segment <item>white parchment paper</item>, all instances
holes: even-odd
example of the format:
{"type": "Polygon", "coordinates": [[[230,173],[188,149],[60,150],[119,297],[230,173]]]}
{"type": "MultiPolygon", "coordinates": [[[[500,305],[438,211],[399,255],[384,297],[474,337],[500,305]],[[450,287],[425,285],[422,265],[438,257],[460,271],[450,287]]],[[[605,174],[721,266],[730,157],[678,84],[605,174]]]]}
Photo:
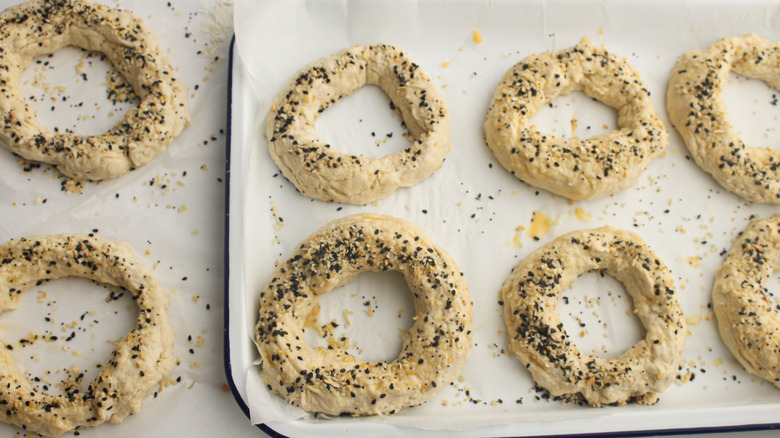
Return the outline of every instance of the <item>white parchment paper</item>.
{"type": "MultiPolygon", "coordinates": [[[[299,241],[330,220],[360,211],[389,214],[413,221],[450,252],[467,279],[474,304],[475,343],[461,377],[427,404],[385,418],[316,420],[268,395],[250,358],[258,357],[249,341],[239,343],[246,351],[246,390],[253,422],[271,422],[294,432],[353,428],[361,422],[383,422],[424,429],[482,432],[495,425],[516,424],[513,435],[529,429],[553,434],[558,429],[539,426],[564,419],[592,428],[577,431],[660,429],[683,410],[699,409],[711,414],[734,407],[779,407],[775,388],[746,374],[721,343],[709,304],[712,278],[732,240],[752,216],[771,216],[778,208],[745,202],[721,188],[689,159],[686,148],[669,123],[665,107],[666,81],[677,57],[685,51],[704,48],[722,36],[752,32],[780,42],[779,6],[770,2],[638,1],[354,1],[251,2],[237,0],[235,20],[238,51],[244,71],[238,86],[255,97],[249,113],[233,112],[246,133],[240,138],[245,176],[240,183],[244,201],[237,211],[242,215],[244,284],[235,287],[245,306],[245,337],[250,339],[257,313],[257,297],[276,263],[285,258],[299,241]],[[690,330],[678,383],[665,390],[658,405],[591,409],[548,400],[535,391],[529,374],[508,350],[502,310],[497,292],[512,267],[538,246],[566,232],[606,225],[635,231],[648,241],[672,270],[690,330]],[[441,169],[421,183],[367,207],[344,206],[305,199],[281,175],[270,158],[261,126],[273,95],[301,66],[352,44],[390,43],[406,49],[443,90],[452,118],[452,149],[441,169]],[[625,58],[640,71],[651,92],[655,108],[670,130],[670,144],[665,155],[652,163],[635,186],[603,199],[573,203],[520,182],[499,166],[483,142],[482,124],[493,89],[508,68],[530,54],[572,46],[584,38],[625,58]]],[[[356,354],[390,359],[400,346],[398,331],[407,327],[411,311],[402,282],[363,276],[325,299],[317,322],[339,321],[356,354]]],[[[630,312],[629,298],[618,282],[587,273],[572,288],[566,302],[559,301],[559,310],[581,349],[614,358],[644,334],[630,312]]],[[[323,112],[318,125],[319,133],[340,150],[376,157],[405,147],[399,120],[391,115],[386,96],[368,86],[323,112]]],[[[749,144],[774,147],[780,138],[775,129],[779,111],[773,91],[760,82],[732,76],[726,98],[735,126],[749,144]]],[[[616,112],[577,93],[559,99],[536,115],[537,126],[557,135],[587,137],[615,128],[616,112]]],[[[715,414],[712,425],[733,424],[737,419],[715,414]]],[[[772,422],[773,416],[750,421],[772,422]]]]}

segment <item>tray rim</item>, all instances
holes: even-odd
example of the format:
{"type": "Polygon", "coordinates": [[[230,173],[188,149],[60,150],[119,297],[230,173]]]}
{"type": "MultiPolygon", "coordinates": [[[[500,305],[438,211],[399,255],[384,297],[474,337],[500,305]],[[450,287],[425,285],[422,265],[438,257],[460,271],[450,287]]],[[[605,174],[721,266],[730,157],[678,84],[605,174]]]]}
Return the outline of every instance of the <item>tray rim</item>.
{"type": "MultiPolygon", "coordinates": [[[[249,420],[250,416],[249,407],[233,377],[234,370],[231,355],[230,306],[230,238],[231,196],[233,180],[231,176],[231,158],[233,134],[233,94],[235,90],[237,70],[236,65],[242,61],[236,52],[236,35],[233,33],[229,47],[226,107],[225,184],[224,241],[223,249],[224,257],[224,288],[223,335],[224,349],[223,353],[224,369],[228,385],[235,401],[249,420]]],[[[738,424],[734,425],[677,427],[667,428],[593,432],[533,435],[503,435],[507,437],[517,437],[532,438],[543,437],[580,438],[632,436],[636,437],[653,436],[688,435],[711,433],[751,432],[769,430],[780,430],[780,422],[773,423],[738,424]]],[[[264,423],[254,425],[272,438],[287,438],[288,436],[281,433],[264,423]]],[[[522,423],[514,422],[501,426],[506,427],[522,423]]]]}
{"type": "MultiPolygon", "coordinates": [[[[231,179],[232,124],[233,120],[232,114],[234,78],[234,63],[239,59],[234,56],[235,50],[235,34],[233,34],[229,45],[226,111],[226,115],[225,172],[225,205],[224,220],[225,218],[223,253],[224,264],[223,271],[224,290],[223,319],[223,335],[224,349],[223,353],[224,369],[228,385],[235,401],[248,419],[250,418],[249,407],[244,399],[233,378],[233,371],[231,355],[230,332],[229,322],[230,318],[230,307],[229,303],[230,289],[230,243],[231,179]]],[[[264,424],[257,424],[258,428],[270,436],[282,438],[287,438],[264,424]]]]}

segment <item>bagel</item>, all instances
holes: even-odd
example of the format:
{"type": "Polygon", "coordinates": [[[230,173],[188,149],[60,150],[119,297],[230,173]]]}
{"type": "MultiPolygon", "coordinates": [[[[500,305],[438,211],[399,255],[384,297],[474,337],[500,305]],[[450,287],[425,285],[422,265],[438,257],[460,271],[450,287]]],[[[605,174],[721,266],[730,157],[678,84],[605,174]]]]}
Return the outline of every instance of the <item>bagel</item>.
{"type": "Polygon", "coordinates": [[[670,272],[658,257],[640,237],[630,232],[603,227],[593,230],[572,232],[558,238],[535,251],[513,269],[501,290],[510,341],[509,347],[531,373],[535,382],[554,396],[584,400],[593,407],[613,404],[622,405],[632,401],[642,404],[654,404],[659,395],[676,377],[687,333],[686,325],[675,294],[670,272]],[[634,312],[646,330],[646,335],[617,359],[607,359],[581,353],[567,333],[556,310],[558,297],[580,274],[592,270],[600,270],[619,280],[632,298],[634,312]]]}
{"type": "Polygon", "coordinates": [[[174,69],[149,28],[135,14],[82,0],[32,0],[0,12],[0,136],[0,143],[12,152],[26,159],[53,165],[67,177],[77,180],[100,180],[114,178],[149,162],[165,149],[189,122],[186,87],[174,74],[174,69]],[[26,102],[20,87],[20,76],[36,57],[53,53],[67,45],[102,53],[128,82],[140,100],[139,107],[131,109],[108,133],[92,136],[54,132],[42,125],[26,102]]]}
{"type": "Polygon", "coordinates": [[[754,219],[739,235],[716,274],[712,295],[713,306],[722,340],[732,353],[747,371],[769,381],[780,389],[780,312],[767,292],[766,284],[773,273],[780,258],[780,216],[774,216],[766,219],[754,219]]]}
{"type": "Polygon", "coordinates": [[[99,374],[85,392],[71,391],[58,395],[50,394],[33,385],[16,363],[7,346],[0,341],[0,420],[45,436],[57,436],[77,429],[97,426],[106,421],[119,424],[127,415],[137,413],[145,400],[174,366],[174,334],[167,315],[168,297],[148,268],[144,266],[128,244],[80,234],[36,236],[12,240],[0,246],[0,311],[17,308],[23,292],[43,281],[71,276],[82,277],[103,285],[122,288],[130,292],[139,309],[136,325],[124,338],[117,342],[109,360],[102,366],[99,374]]]}
{"type": "Polygon", "coordinates": [[[265,127],[271,156],[287,179],[305,196],[319,200],[362,205],[385,198],[400,187],[409,187],[425,179],[441,166],[450,148],[450,121],[445,101],[437,87],[406,52],[387,44],[366,46],[354,46],[316,61],[301,69],[282,89],[274,99],[266,119],[265,127]],[[400,114],[412,140],[412,145],[404,150],[377,158],[345,154],[328,144],[317,134],[315,124],[319,113],[345,96],[367,84],[377,84],[389,97],[394,107],[400,114]]]}
{"type": "Polygon", "coordinates": [[[680,134],[696,164],[707,172],[723,187],[748,201],[763,203],[780,204],[780,151],[767,148],[750,147],[743,142],[730,123],[723,94],[730,71],[752,78],[760,79],[772,88],[780,90],[780,45],[769,42],[752,33],[741,37],[731,36],[721,39],[703,51],[693,51],[683,54],[677,61],[670,77],[667,94],[667,104],[671,122],[680,134]]]}
{"type": "Polygon", "coordinates": [[[472,334],[472,306],[467,286],[455,263],[445,251],[433,244],[421,230],[409,222],[387,216],[359,214],[337,220],[326,225],[302,242],[286,261],[278,265],[260,298],[259,320],[255,332],[255,340],[262,361],[261,376],[272,392],[306,411],[325,414],[358,416],[394,413],[405,407],[418,405],[430,399],[458,376],[471,346],[472,334]],[[361,360],[338,348],[310,347],[304,342],[303,327],[307,316],[320,296],[347,282],[364,271],[398,271],[402,273],[414,298],[416,313],[412,327],[404,334],[402,350],[396,360],[368,362],[361,360]]]}
{"type": "Polygon", "coordinates": [[[633,185],[652,159],[660,155],[668,143],[668,136],[665,128],[653,109],[649,91],[636,70],[624,59],[583,41],[576,46],[553,53],[547,52],[525,58],[507,71],[493,94],[484,126],[486,143],[500,164],[514,176],[531,185],[573,200],[584,200],[603,197],[633,185]],[[531,123],[531,118],[541,107],[550,103],[559,96],[582,90],[587,95],[617,110],[619,129],[586,139],[558,137],[538,131],[531,123]]]}

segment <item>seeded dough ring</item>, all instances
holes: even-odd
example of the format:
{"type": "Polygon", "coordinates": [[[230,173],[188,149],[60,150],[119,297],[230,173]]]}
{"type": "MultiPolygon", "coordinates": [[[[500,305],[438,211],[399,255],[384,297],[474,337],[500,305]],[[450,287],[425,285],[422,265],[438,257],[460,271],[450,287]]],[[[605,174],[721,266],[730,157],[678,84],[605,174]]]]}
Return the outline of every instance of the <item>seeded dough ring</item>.
{"type": "Polygon", "coordinates": [[[82,0],[32,0],[2,11],[0,18],[0,143],[12,152],[28,160],[51,164],[68,177],[78,180],[102,180],[116,177],[149,162],[165,149],[189,122],[186,86],[174,76],[174,68],[159,46],[156,38],[140,18],[131,13],[82,0]],[[40,124],[34,112],[27,104],[20,86],[20,76],[36,57],[53,53],[68,45],[102,53],[129,83],[140,100],[139,106],[128,111],[123,119],[104,135],[87,136],[53,131],[40,124]]]}
{"type": "Polygon", "coordinates": [[[716,274],[712,299],[720,333],[725,344],[747,371],[769,381],[780,389],[780,312],[767,294],[765,285],[780,260],[780,216],[774,216],[766,219],[754,219],[739,236],[716,274]]]}
{"type": "Polygon", "coordinates": [[[409,187],[423,180],[440,168],[450,148],[450,121],[445,101],[437,87],[406,52],[387,44],[379,44],[365,47],[356,45],[316,61],[299,70],[274,99],[266,120],[266,135],[269,141],[270,154],[286,178],[292,182],[303,195],[320,200],[362,205],[385,198],[400,187],[409,187]],[[393,106],[400,114],[411,136],[412,145],[406,149],[378,159],[341,153],[318,136],[315,125],[319,113],[343,97],[367,84],[377,84],[389,97],[393,106]]]}
{"type": "Polygon", "coordinates": [[[80,234],[36,236],[12,240],[0,246],[0,311],[17,308],[24,291],[43,281],[71,276],[82,277],[103,285],[122,288],[130,292],[138,307],[139,313],[135,327],[119,342],[96,378],[85,392],[75,391],[57,395],[49,394],[32,385],[17,364],[6,345],[0,342],[0,420],[46,436],[56,436],[79,428],[94,427],[106,421],[119,424],[127,415],[139,412],[143,402],[154,390],[158,384],[173,368],[174,334],[167,315],[168,298],[165,292],[128,244],[80,234]]]}
{"type": "Polygon", "coordinates": [[[573,232],[560,237],[535,251],[514,268],[501,289],[510,342],[510,348],[531,373],[535,382],[554,396],[577,399],[578,394],[592,406],[615,404],[621,405],[633,401],[643,404],[655,404],[659,395],[676,377],[687,332],[681,309],[678,304],[669,270],[643,240],[634,233],[603,227],[598,229],[573,232]],[[581,273],[600,269],[623,283],[633,302],[634,313],[646,329],[646,335],[617,359],[605,359],[581,353],[566,332],[556,310],[557,298],[581,273]]]}
{"type": "Polygon", "coordinates": [[[462,368],[471,345],[472,309],[467,285],[456,265],[447,252],[432,243],[422,231],[410,222],[382,215],[360,214],[343,218],[327,224],[301,243],[288,259],[278,266],[261,295],[260,314],[254,337],[262,360],[261,375],[271,391],[304,410],[332,415],[359,415],[391,414],[404,407],[419,405],[432,397],[456,378],[462,368]],[[318,297],[347,282],[364,271],[398,271],[402,273],[414,298],[416,313],[412,327],[404,334],[401,354],[393,361],[365,362],[342,350],[310,347],[303,341],[303,323],[318,297]]]}
{"type": "Polygon", "coordinates": [[[743,142],[730,123],[723,94],[730,70],[744,76],[761,80],[774,89],[780,90],[780,45],[766,41],[754,34],[748,34],[741,37],[731,36],[723,38],[703,51],[692,51],[684,54],[678,59],[670,78],[667,93],[667,105],[671,121],[682,137],[696,163],[713,177],[720,185],[746,200],[763,203],[780,204],[780,151],[767,148],[750,147],[743,142]]]}
{"type": "Polygon", "coordinates": [[[553,53],[547,52],[525,58],[508,70],[494,92],[484,126],[487,145],[502,166],[513,175],[527,183],[573,200],[583,200],[602,197],[617,192],[634,184],[640,174],[654,158],[661,154],[669,142],[666,129],[654,111],[647,86],[643,83],[638,72],[624,59],[583,41],[576,46],[553,53]],[[532,116],[542,107],[560,96],[582,89],[585,94],[617,110],[619,129],[586,139],[558,137],[540,132],[530,124],[532,116]]]}

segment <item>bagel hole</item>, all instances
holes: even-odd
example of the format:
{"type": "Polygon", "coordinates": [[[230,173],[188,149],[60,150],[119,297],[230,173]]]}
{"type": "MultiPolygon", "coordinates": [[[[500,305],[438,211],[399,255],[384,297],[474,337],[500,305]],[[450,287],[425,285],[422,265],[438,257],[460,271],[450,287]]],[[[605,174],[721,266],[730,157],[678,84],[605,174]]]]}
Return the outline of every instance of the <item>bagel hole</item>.
{"type": "Polygon", "coordinates": [[[582,274],[572,286],[565,290],[558,299],[557,306],[561,321],[570,338],[577,346],[583,354],[591,354],[606,359],[617,359],[633,345],[645,336],[645,330],[640,321],[633,313],[632,299],[621,282],[601,271],[593,271],[582,274]]]}
{"type": "Polygon", "coordinates": [[[18,308],[0,314],[0,331],[3,341],[24,374],[39,390],[52,394],[72,393],[76,388],[81,393],[85,393],[110,356],[115,344],[134,328],[138,311],[129,293],[121,289],[111,289],[82,278],[63,278],[33,286],[23,294],[18,308]]]}
{"type": "Polygon", "coordinates": [[[530,122],[536,126],[538,131],[544,133],[564,138],[590,138],[617,129],[617,111],[613,108],[600,102],[593,98],[588,96],[582,91],[574,91],[569,94],[560,96],[548,104],[539,109],[530,122]]]}
{"type": "Polygon", "coordinates": [[[391,154],[402,151],[412,144],[400,114],[396,111],[389,97],[379,86],[367,84],[329,107],[319,115],[315,126],[320,137],[333,148],[342,153],[378,159],[391,154]]]}
{"type": "Polygon", "coordinates": [[[366,272],[360,274],[350,282],[319,297],[306,325],[303,336],[308,346],[314,348],[319,347],[341,349],[363,361],[374,362],[391,362],[399,356],[403,345],[402,336],[412,326],[415,313],[413,298],[403,276],[397,272],[366,272]]]}
{"type": "Polygon", "coordinates": [[[42,126],[59,133],[74,133],[80,135],[99,135],[107,132],[118,122],[122,120],[126,112],[138,105],[139,101],[129,84],[108,61],[103,54],[71,47],[66,47],[52,54],[35,58],[32,63],[22,74],[20,80],[21,91],[27,103],[35,113],[42,126]]]}
{"type": "Polygon", "coordinates": [[[764,286],[766,295],[768,299],[776,311],[780,313],[780,271],[775,271],[769,277],[766,282],[764,286]]]}
{"type": "Polygon", "coordinates": [[[771,88],[762,80],[750,78],[730,72],[722,95],[727,107],[729,120],[735,132],[747,146],[761,148],[768,147],[780,151],[780,134],[778,127],[780,120],[780,92],[771,88]]]}

